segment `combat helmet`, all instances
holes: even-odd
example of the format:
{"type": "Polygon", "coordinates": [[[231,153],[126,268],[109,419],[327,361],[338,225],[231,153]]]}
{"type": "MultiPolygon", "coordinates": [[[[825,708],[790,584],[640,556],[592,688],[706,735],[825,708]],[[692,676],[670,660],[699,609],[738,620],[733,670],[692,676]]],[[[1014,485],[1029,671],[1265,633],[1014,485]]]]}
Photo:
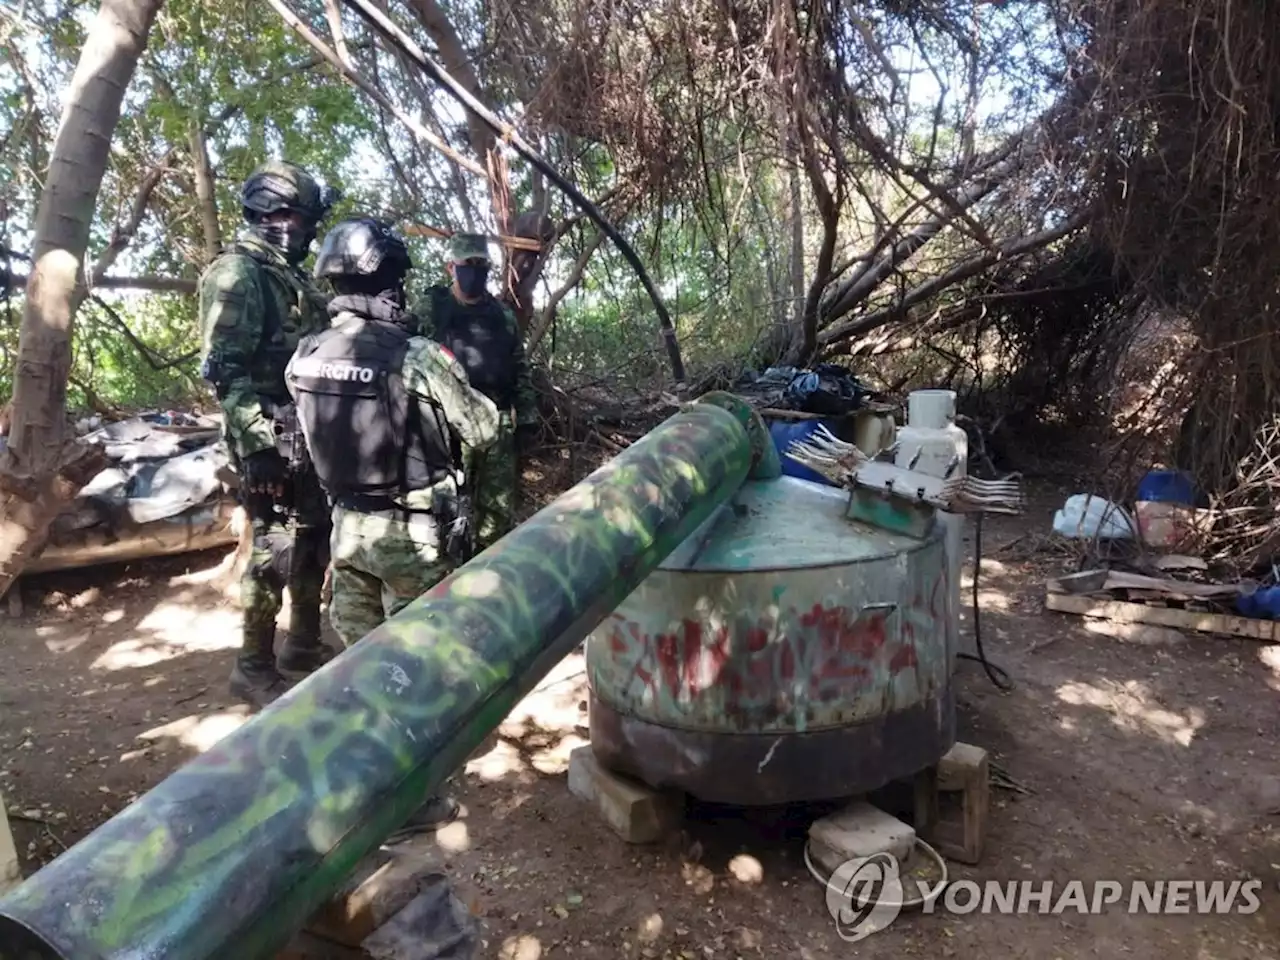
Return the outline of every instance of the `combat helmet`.
{"type": "Polygon", "coordinates": [[[328,187],[322,189],[311,175],[299,165],[281,161],[274,161],[262,165],[247,178],[241,189],[242,214],[263,241],[278,249],[294,264],[302,262],[316,234],[318,225],[338,198],[338,191],[328,187]],[[299,214],[304,222],[301,230],[281,222],[266,222],[263,218],[281,211],[289,211],[299,214]]]}
{"type": "Polygon", "coordinates": [[[337,280],[360,277],[382,276],[397,280],[401,279],[413,266],[406,243],[387,223],[372,218],[364,217],[344,220],[336,224],[327,232],[316,259],[314,272],[317,279],[337,280]]]}
{"type": "Polygon", "coordinates": [[[262,216],[283,210],[295,211],[311,222],[317,222],[323,218],[332,202],[311,175],[300,166],[289,162],[273,161],[260,166],[244,182],[241,189],[241,201],[246,220],[253,222],[262,216]]]}

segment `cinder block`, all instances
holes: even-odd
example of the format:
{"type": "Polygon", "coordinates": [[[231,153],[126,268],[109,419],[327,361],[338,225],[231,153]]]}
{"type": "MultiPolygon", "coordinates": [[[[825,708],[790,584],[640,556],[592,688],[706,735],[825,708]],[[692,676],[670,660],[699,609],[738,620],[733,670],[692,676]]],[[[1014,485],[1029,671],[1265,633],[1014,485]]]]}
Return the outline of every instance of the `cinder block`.
{"type": "Polygon", "coordinates": [[[887,853],[902,861],[908,857],[915,843],[916,833],[912,827],[866,802],[859,801],[814,822],[808,830],[811,856],[830,873],[849,860],[887,853]]]}
{"type": "Polygon", "coordinates": [[[591,749],[589,745],[574,749],[570,754],[568,778],[570,792],[594,805],[608,825],[629,843],[650,843],[659,839],[680,823],[683,813],[683,797],[677,794],[655,790],[633,780],[607,770],[599,765],[591,749]]]}
{"type": "Polygon", "coordinates": [[[21,883],[22,879],[19,860],[5,810],[2,796],[0,796],[0,895],[21,883]]]}

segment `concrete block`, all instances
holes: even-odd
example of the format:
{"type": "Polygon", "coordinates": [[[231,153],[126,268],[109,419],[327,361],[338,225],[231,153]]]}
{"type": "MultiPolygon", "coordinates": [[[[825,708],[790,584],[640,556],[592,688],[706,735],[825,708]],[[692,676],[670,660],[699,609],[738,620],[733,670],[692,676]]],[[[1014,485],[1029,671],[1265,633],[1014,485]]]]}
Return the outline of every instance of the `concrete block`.
{"type": "Polygon", "coordinates": [[[21,883],[22,877],[15,843],[12,836],[4,806],[3,797],[0,795],[0,895],[21,883]]]}
{"type": "Polygon", "coordinates": [[[568,781],[570,792],[592,804],[610,827],[629,843],[650,843],[659,839],[680,823],[683,813],[683,799],[680,795],[655,790],[643,784],[605,769],[599,765],[589,745],[573,749],[569,758],[568,781]]]}
{"type": "Polygon", "coordinates": [[[887,853],[903,861],[909,856],[915,843],[916,833],[911,826],[865,802],[859,801],[814,822],[809,828],[810,852],[814,859],[830,873],[848,860],[887,853]]]}

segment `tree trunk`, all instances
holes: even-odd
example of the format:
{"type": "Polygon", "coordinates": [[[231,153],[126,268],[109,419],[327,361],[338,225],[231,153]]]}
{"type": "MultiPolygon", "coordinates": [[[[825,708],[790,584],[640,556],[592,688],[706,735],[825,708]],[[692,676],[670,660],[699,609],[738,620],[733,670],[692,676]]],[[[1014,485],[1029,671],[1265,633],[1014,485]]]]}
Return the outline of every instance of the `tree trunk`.
{"type": "Polygon", "coordinates": [[[67,436],[65,407],[74,313],[81,295],[80,279],[93,216],[123,98],[162,0],[103,0],[85,43],[69,87],[36,220],[33,264],[27,286],[15,379],[12,423],[0,472],[0,590],[2,594],[42,544],[51,521],[106,462],[101,449],[83,447],[67,436]]]}
{"type": "Polygon", "coordinates": [[[192,122],[187,133],[191,155],[194,182],[202,228],[204,263],[208,264],[219,255],[222,243],[216,196],[215,178],[208,151],[206,135],[200,124],[192,122]]]}

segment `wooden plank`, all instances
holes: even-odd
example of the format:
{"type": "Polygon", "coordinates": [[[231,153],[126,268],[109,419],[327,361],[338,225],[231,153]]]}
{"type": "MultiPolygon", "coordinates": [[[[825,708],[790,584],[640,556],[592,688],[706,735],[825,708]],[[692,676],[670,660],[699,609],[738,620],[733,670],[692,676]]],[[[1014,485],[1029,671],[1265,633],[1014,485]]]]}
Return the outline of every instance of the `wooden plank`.
{"type": "Polygon", "coordinates": [[[958,741],[939,762],[936,771],[936,785],[939,792],[960,792],[962,796],[961,820],[958,824],[943,820],[938,822],[933,832],[934,844],[945,857],[967,864],[976,864],[982,859],[990,807],[990,773],[988,753],[985,749],[958,741]]]}
{"type": "Polygon", "coordinates": [[[9,826],[2,795],[0,798],[0,896],[22,882],[20,865],[14,840],[9,826]]]}
{"type": "Polygon", "coordinates": [[[1045,585],[1051,593],[1069,593],[1074,594],[1121,590],[1172,597],[1210,599],[1228,599],[1240,594],[1240,584],[1202,584],[1168,578],[1158,578],[1121,571],[1097,569],[1050,579],[1045,585]]]}
{"type": "Polygon", "coordinates": [[[1109,572],[1103,589],[1125,589],[1157,591],[1172,596],[1203,598],[1228,598],[1240,594],[1239,584],[1202,584],[1166,578],[1159,578],[1113,570],[1109,572]]]}
{"type": "Polygon", "coordinates": [[[323,938],[353,948],[358,948],[362,941],[406,906],[423,890],[439,878],[439,864],[426,859],[420,852],[415,855],[393,855],[379,852],[362,863],[344,889],[324,904],[308,921],[305,929],[323,938]]]}
{"type": "Polygon", "coordinates": [[[1280,641],[1280,622],[1261,620],[1226,614],[1202,613],[1181,609],[1156,607],[1119,601],[1108,601],[1090,597],[1048,593],[1045,598],[1046,607],[1050,610],[1121,623],[1141,623],[1214,634],[1236,636],[1271,643],[1280,641]]]}

